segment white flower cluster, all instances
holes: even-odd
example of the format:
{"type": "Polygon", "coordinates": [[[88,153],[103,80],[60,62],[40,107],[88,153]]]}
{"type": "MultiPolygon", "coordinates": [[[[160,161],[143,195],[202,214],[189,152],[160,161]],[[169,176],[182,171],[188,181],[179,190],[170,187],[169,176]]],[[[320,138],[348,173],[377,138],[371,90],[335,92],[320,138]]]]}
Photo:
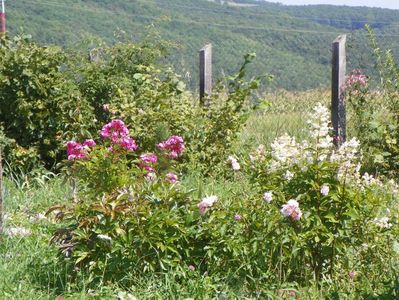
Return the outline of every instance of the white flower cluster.
{"type": "Polygon", "coordinates": [[[262,144],[260,144],[255,151],[255,153],[249,155],[249,156],[251,163],[255,163],[257,161],[264,161],[266,158],[266,153],[265,146],[262,144]]]}
{"type": "MultiPolygon", "coordinates": [[[[329,149],[333,147],[333,139],[330,135],[332,128],[329,127],[330,114],[328,109],[320,103],[317,103],[316,107],[313,110],[313,114],[310,115],[308,122],[310,131],[310,135],[314,142],[316,149],[319,151],[323,149],[329,149]]],[[[326,158],[326,154],[320,156],[320,160],[324,160],[326,158]]]]}
{"type": "Polygon", "coordinates": [[[392,225],[393,224],[389,223],[389,218],[387,217],[382,217],[380,218],[375,218],[374,221],[373,221],[376,226],[382,229],[388,229],[392,227],[392,225]]]}
{"type": "Polygon", "coordinates": [[[294,137],[290,137],[288,134],[284,134],[284,135],[276,139],[271,145],[271,151],[272,159],[270,168],[273,170],[276,170],[282,167],[289,167],[294,165],[298,163],[302,155],[302,149],[301,145],[296,142],[294,137]]]}
{"type": "Polygon", "coordinates": [[[22,227],[9,227],[11,228],[6,228],[4,232],[7,235],[13,237],[18,236],[22,237],[26,237],[32,235],[32,231],[30,229],[22,227]]]}
{"type": "Polygon", "coordinates": [[[339,149],[333,152],[330,158],[331,162],[339,163],[338,178],[344,178],[342,177],[350,178],[348,177],[359,178],[359,172],[361,165],[356,161],[359,156],[359,149],[360,143],[356,138],[352,138],[352,139],[343,143],[339,149]]]}

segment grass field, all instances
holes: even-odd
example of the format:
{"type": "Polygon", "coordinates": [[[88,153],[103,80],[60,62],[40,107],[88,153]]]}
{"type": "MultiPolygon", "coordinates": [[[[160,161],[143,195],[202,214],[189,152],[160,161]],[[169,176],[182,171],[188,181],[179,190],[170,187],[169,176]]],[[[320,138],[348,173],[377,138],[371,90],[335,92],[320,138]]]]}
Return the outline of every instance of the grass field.
{"type": "MultiPolygon", "coordinates": [[[[257,298],[246,298],[238,286],[230,286],[227,278],[211,278],[198,273],[184,280],[176,279],[173,273],[164,275],[143,276],[134,280],[135,284],[129,287],[108,285],[102,282],[96,288],[86,286],[87,278],[76,269],[76,280],[72,280],[65,267],[56,262],[57,251],[54,246],[49,244],[50,233],[57,226],[51,216],[44,218],[43,216],[47,208],[53,204],[69,201],[71,193],[70,185],[64,181],[62,177],[48,174],[49,176],[26,181],[7,178],[5,184],[5,231],[26,229],[26,236],[2,236],[0,246],[0,299],[127,299],[200,299],[255,299],[257,298]]],[[[266,97],[272,104],[269,108],[263,111],[258,111],[251,115],[238,143],[237,150],[244,152],[261,144],[269,145],[273,139],[286,132],[300,139],[306,138],[305,128],[307,123],[307,115],[318,101],[328,106],[330,96],[326,90],[296,93],[277,92],[266,97]]],[[[194,174],[189,174],[181,184],[189,189],[193,189],[199,196],[206,194],[218,194],[226,206],[231,195],[246,195],[251,193],[251,189],[245,178],[238,178],[242,184],[211,178],[206,179],[194,174]]],[[[327,295],[333,294],[335,282],[326,280],[326,287],[311,282],[305,287],[297,291],[298,299],[325,299],[327,295]]],[[[275,287],[270,287],[270,299],[281,299],[286,297],[284,283],[276,283],[275,287]]],[[[348,282],[347,290],[351,290],[351,283],[348,282]]],[[[353,299],[349,294],[345,299],[353,299]]],[[[268,286],[259,288],[268,290],[268,286]]]]}

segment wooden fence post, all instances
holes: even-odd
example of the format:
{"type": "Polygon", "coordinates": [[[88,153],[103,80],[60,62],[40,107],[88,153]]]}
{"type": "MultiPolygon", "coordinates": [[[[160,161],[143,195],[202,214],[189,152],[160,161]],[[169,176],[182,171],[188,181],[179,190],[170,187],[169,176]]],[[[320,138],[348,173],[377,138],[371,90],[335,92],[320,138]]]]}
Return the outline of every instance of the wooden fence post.
{"type": "Polygon", "coordinates": [[[4,223],[3,198],[3,174],[2,155],[2,149],[0,145],[0,234],[3,234],[4,230],[4,223]]]}
{"type": "Polygon", "coordinates": [[[334,132],[334,141],[337,146],[340,146],[346,139],[346,114],[345,93],[344,89],[346,72],[346,35],[340,35],[333,41],[332,46],[332,97],[331,101],[332,109],[332,124],[334,132]]]}
{"type": "Polygon", "coordinates": [[[200,82],[200,102],[202,106],[204,103],[204,97],[209,96],[211,95],[212,91],[212,45],[208,44],[199,51],[199,60],[200,82]]]}

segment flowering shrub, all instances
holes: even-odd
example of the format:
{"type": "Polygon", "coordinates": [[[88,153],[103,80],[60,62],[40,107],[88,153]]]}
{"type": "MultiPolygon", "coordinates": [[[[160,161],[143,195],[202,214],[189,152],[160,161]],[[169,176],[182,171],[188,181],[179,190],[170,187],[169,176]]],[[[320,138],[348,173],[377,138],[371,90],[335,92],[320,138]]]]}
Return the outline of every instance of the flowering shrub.
{"type": "MultiPolygon", "coordinates": [[[[261,146],[251,157],[250,167],[253,182],[263,195],[265,205],[274,207],[273,217],[279,210],[284,218],[280,218],[274,226],[285,227],[282,239],[274,238],[275,243],[280,245],[280,251],[292,252],[291,258],[283,262],[286,266],[286,275],[303,277],[309,271],[308,277],[320,278],[344,268],[350,270],[349,261],[346,257],[347,251],[357,251],[357,247],[366,241],[376,238],[375,224],[380,228],[387,228],[388,220],[377,216],[391,203],[385,193],[396,195],[397,191],[396,185],[388,184],[388,191],[382,192],[382,182],[367,174],[361,175],[359,143],[355,138],[346,142],[338,149],[334,147],[328,124],[329,120],[329,111],[319,104],[309,118],[310,140],[299,142],[287,135],[278,138],[272,143],[270,153],[266,153],[261,146]],[[306,266],[305,270],[300,266],[306,266]]],[[[390,234],[379,236],[388,243],[390,234]]],[[[393,252],[393,244],[389,243],[388,249],[393,252]]],[[[268,228],[268,232],[276,230],[268,228]]],[[[258,201],[262,201],[261,195],[258,201]]]]}
{"type": "Polygon", "coordinates": [[[179,188],[177,175],[172,172],[175,158],[183,153],[185,147],[184,140],[179,136],[174,136],[158,144],[159,153],[139,153],[140,146],[131,136],[124,122],[120,120],[113,120],[101,128],[99,141],[87,140],[82,144],[75,141],[67,142],[67,149],[70,171],[77,181],[78,193],[72,203],[53,206],[48,212],[56,211],[64,226],[54,233],[53,240],[59,245],[63,259],[71,260],[77,267],[87,269],[94,275],[115,279],[123,276],[127,270],[140,271],[159,271],[168,268],[180,268],[185,257],[191,253],[194,246],[192,234],[188,229],[191,221],[198,212],[189,211],[188,195],[179,188]]]}

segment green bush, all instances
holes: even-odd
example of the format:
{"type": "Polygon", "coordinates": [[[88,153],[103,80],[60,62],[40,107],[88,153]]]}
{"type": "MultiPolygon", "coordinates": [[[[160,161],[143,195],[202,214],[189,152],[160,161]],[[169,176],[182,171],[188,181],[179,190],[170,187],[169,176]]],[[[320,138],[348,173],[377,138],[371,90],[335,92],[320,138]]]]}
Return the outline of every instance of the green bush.
{"type": "Polygon", "coordinates": [[[29,171],[37,161],[49,168],[53,166],[63,155],[64,141],[74,137],[87,136],[90,130],[94,116],[93,110],[83,98],[73,81],[67,78],[62,69],[66,67],[68,58],[61,48],[53,46],[43,47],[29,41],[26,36],[9,39],[3,36],[0,41],[0,121],[4,134],[10,141],[5,147],[5,153],[10,165],[14,168],[20,168],[24,171],[29,171]]]}
{"type": "Polygon", "coordinates": [[[95,48],[92,52],[92,61],[87,60],[87,54],[69,49],[65,51],[59,47],[49,46],[41,46],[32,42],[26,37],[17,37],[11,40],[5,37],[1,39],[0,60],[0,123],[4,128],[3,132],[10,142],[6,148],[6,157],[16,168],[20,167],[27,172],[38,163],[50,168],[62,160],[65,142],[74,138],[96,136],[96,124],[101,124],[117,117],[124,119],[129,126],[135,129],[135,138],[141,141],[141,150],[152,149],[156,142],[167,137],[172,133],[182,135],[189,144],[184,166],[188,169],[195,165],[199,165],[205,174],[212,170],[211,166],[224,161],[244,122],[251,94],[258,86],[260,78],[248,81],[244,80],[246,66],[253,59],[253,55],[246,56],[244,64],[237,75],[226,78],[226,87],[223,81],[215,87],[215,92],[206,107],[199,106],[194,97],[186,88],[180,77],[169,68],[159,64],[166,54],[166,42],[150,43],[146,41],[135,43],[128,42],[95,48]],[[21,158],[18,166],[14,158],[21,158]]]}

